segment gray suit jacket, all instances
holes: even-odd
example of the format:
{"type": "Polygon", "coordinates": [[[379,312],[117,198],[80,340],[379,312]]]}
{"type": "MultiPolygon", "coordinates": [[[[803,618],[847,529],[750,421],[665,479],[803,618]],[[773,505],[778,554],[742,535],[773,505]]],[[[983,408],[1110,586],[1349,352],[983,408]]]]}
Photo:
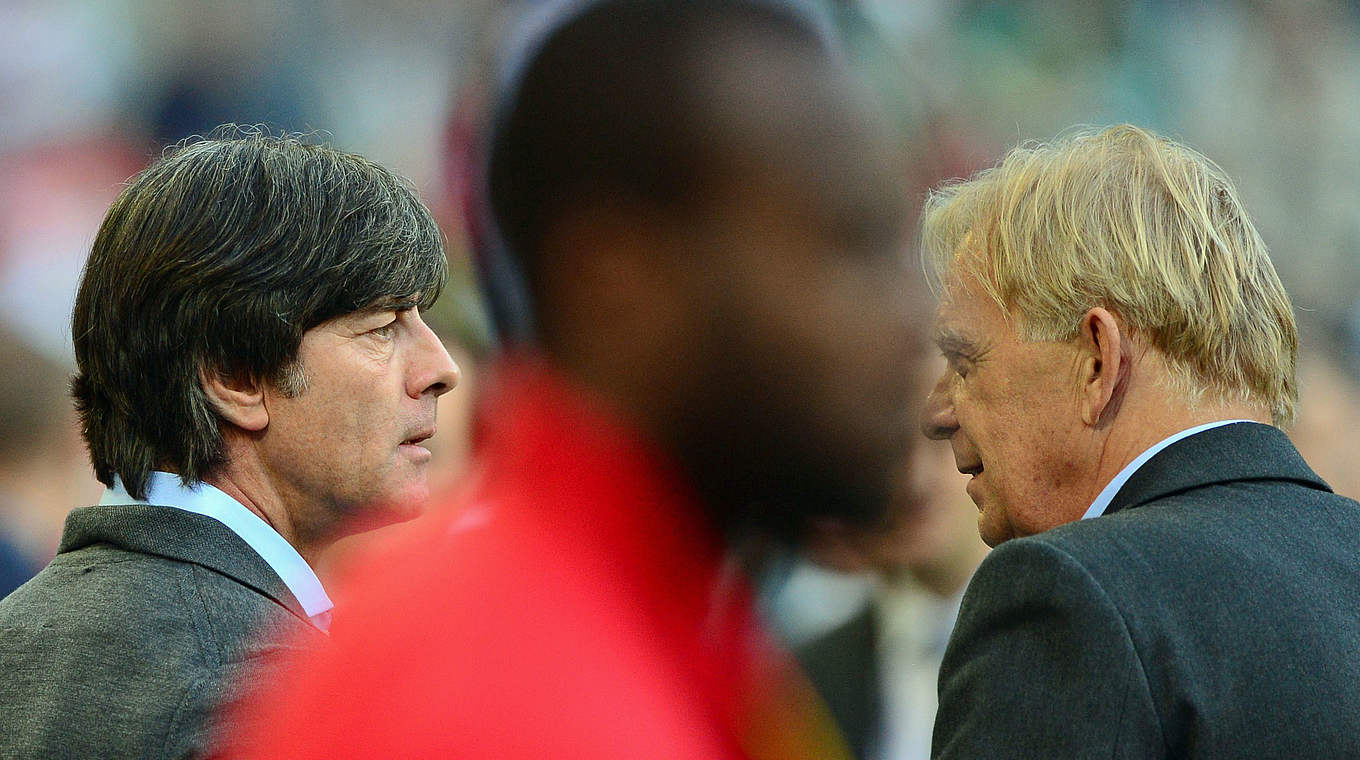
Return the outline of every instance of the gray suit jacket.
{"type": "Polygon", "coordinates": [[[0,602],[0,758],[176,758],[203,755],[211,740],[210,716],[221,702],[247,686],[249,674],[274,664],[297,647],[313,646],[324,640],[278,576],[241,538],[214,519],[177,509],[136,505],[91,507],[74,510],[68,517],[58,555],[41,573],[0,602]]]}
{"type": "Polygon", "coordinates": [[[810,680],[817,689],[842,732],[855,758],[866,760],[881,736],[881,690],[879,674],[876,611],[871,602],[855,616],[798,650],[797,656],[810,680]]]}
{"type": "Polygon", "coordinates": [[[943,664],[933,753],[939,758],[1360,758],[1360,503],[1333,494],[1302,459],[1282,432],[1251,422],[1216,428],[1180,441],[1151,458],[1120,491],[1105,516],[1007,542],[992,552],[970,584],[943,664]]]}

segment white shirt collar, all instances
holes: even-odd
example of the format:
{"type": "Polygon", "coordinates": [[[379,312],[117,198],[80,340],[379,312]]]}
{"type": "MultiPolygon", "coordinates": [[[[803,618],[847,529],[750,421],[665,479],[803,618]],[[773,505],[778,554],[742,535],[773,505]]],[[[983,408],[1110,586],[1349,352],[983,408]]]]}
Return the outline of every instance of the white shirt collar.
{"type": "Polygon", "coordinates": [[[226,493],[206,483],[199,483],[189,487],[183,485],[178,475],[157,471],[150,474],[146,490],[146,499],[133,499],[117,478],[100,500],[100,505],[142,504],[176,508],[212,518],[220,522],[246,542],[278,575],[316,626],[327,631],[331,610],[334,606],[314,572],[292,545],[260,517],[226,493]]]}
{"type": "Polygon", "coordinates": [[[1183,430],[1162,440],[1146,450],[1122,469],[1104,488],[1089,507],[1081,519],[1089,519],[1103,515],[1118,492],[1134,473],[1144,464],[1163,449],[1185,438],[1210,429],[1236,423],[1253,421],[1242,419],[1233,419],[1208,423],[1183,430]]]}

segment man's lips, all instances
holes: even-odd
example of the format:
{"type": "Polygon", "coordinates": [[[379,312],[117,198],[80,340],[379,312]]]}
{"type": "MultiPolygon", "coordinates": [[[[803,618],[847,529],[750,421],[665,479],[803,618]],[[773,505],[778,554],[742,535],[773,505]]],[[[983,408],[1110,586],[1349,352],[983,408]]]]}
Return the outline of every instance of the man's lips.
{"type": "Polygon", "coordinates": [[[964,451],[960,453],[959,441],[951,439],[951,446],[955,461],[956,468],[960,473],[975,476],[982,472],[984,468],[981,458],[974,451],[964,451]]]}
{"type": "Polygon", "coordinates": [[[435,429],[431,427],[419,431],[402,441],[402,445],[410,445],[415,446],[434,436],[435,429]]]}
{"type": "Polygon", "coordinates": [[[977,477],[984,469],[980,464],[968,467],[959,467],[959,472],[972,476],[965,486],[965,492],[981,512],[983,508],[982,495],[979,489],[983,486],[977,477]]]}
{"type": "Polygon", "coordinates": [[[430,438],[434,433],[433,428],[427,428],[413,434],[400,444],[399,449],[416,464],[422,466],[430,461],[432,454],[429,449],[419,444],[430,438]]]}

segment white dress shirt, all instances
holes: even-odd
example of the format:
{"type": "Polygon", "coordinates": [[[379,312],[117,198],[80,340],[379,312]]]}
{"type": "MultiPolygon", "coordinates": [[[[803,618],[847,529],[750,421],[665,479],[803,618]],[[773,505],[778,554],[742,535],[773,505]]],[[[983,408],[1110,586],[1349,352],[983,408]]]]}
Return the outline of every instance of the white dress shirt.
{"type": "Polygon", "coordinates": [[[296,599],[315,626],[324,632],[329,628],[331,610],[334,606],[314,572],[292,545],[259,516],[222,491],[203,482],[187,488],[176,474],[157,471],[150,474],[146,490],[146,499],[135,499],[128,493],[118,478],[104,494],[99,503],[105,505],[139,504],[175,508],[213,518],[224,525],[243,540],[273,569],[296,599]]]}
{"type": "Polygon", "coordinates": [[[946,646],[957,616],[963,593],[962,589],[952,597],[942,598],[928,591],[908,578],[892,584],[879,584],[873,593],[878,613],[878,665],[882,699],[880,734],[870,754],[879,760],[929,760],[934,719],[938,708],[937,679],[946,646]]]}
{"type": "Polygon", "coordinates": [[[1146,450],[1122,469],[1104,488],[1089,507],[1081,519],[1089,519],[1103,515],[1118,492],[1129,479],[1140,467],[1165,448],[1185,438],[1214,428],[1232,424],[1253,421],[1242,419],[1233,419],[1213,422],[1186,429],[1164,439],[1146,450]]]}

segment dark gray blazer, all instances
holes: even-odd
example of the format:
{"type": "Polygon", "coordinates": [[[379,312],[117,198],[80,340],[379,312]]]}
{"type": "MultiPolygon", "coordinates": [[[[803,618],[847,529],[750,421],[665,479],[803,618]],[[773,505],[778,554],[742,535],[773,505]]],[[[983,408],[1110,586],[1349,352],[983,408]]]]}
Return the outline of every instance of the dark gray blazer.
{"type": "Polygon", "coordinates": [[[797,650],[797,657],[809,679],[817,689],[842,732],[855,758],[867,760],[881,737],[881,686],[879,680],[877,617],[874,604],[870,603],[852,618],[797,650]]]}
{"type": "Polygon", "coordinates": [[[211,741],[210,718],[219,702],[247,686],[248,676],[293,652],[324,641],[280,578],[241,538],[216,520],[178,509],[131,505],[75,509],[67,519],[59,553],[45,570],[0,602],[0,758],[177,758],[203,755],[211,741]]]}
{"type": "Polygon", "coordinates": [[[1119,491],[1106,515],[1004,543],[989,555],[968,588],[940,676],[941,704],[934,733],[935,758],[1252,758],[1360,758],[1360,503],[1336,495],[1310,470],[1282,431],[1248,422],[1216,428],[1175,443],[1152,458],[1119,491]]]}

